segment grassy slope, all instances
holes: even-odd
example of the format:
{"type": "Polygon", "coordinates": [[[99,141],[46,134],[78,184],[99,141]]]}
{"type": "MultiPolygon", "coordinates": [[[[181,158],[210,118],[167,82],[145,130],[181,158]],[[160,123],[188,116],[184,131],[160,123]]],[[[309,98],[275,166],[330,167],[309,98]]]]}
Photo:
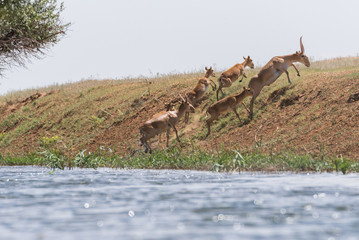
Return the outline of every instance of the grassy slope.
{"type": "MultiPolygon", "coordinates": [[[[194,114],[191,115],[190,124],[185,125],[182,121],[179,125],[180,136],[183,141],[180,146],[184,149],[198,148],[215,151],[225,148],[229,149],[238,148],[249,152],[260,147],[263,152],[272,152],[291,151],[297,154],[304,154],[338,156],[342,155],[354,159],[359,159],[359,102],[350,103],[346,102],[350,94],[359,92],[359,58],[346,58],[317,62],[312,64],[311,68],[300,67],[301,77],[296,76],[293,69],[289,70],[293,85],[288,85],[285,74],[269,87],[265,87],[255,104],[255,118],[250,122],[243,107],[239,107],[239,114],[244,117],[240,123],[232,112],[225,115],[212,126],[212,133],[208,139],[202,140],[205,133],[205,109],[215,101],[215,94],[210,89],[194,114]]],[[[93,151],[101,146],[109,147],[121,155],[126,155],[138,149],[138,126],[156,113],[164,109],[164,103],[192,88],[203,73],[192,73],[190,74],[164,75],[150,80],[152,84],[148,84],[144,79],[131,79],[120,81],[109,80],[103,81],[86,81],[37,90],[47,94],[36,99],[25,99],[36,92],[36,90],[23,91],[0,97],[0,154],[5,155],[24,155],[38,150],[43,137],[59,137],[56,143],[57,148],[69,155],[75,155],[79,150],[86,149],[93,151]]],[[[229,89],[224,90],[227,94],[239,91],[259,69],[249,71],[249,78],[239,85],[238,81],[229,89]]],[[[151,147],[162,150],[165,146],[164,134],[161,141],[156,140],[151,147]]],[[[179,145],[173,138],[171,145],[179,145]]],[[[249,103],[249,98],[244,101],[249,103]]]]}

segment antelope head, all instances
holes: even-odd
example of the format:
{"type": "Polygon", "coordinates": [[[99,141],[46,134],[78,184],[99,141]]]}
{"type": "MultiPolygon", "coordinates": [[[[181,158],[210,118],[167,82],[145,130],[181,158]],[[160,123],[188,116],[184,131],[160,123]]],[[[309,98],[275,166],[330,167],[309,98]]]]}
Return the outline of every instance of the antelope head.
{"type": "Polygon", "coordinates": [[[209,68],[205,67],[206,73],[205,75],[207,78],[211,76],[214,77],[215,77],[215,73],[213,69],[212,68],[212,67],[209,68]]]}
{"type": "Polygon", "coordinates": [[[302,42],[302,36],[300,39],[300,45],[301,51],[298,52],[297,50],[296,55],[298,58],[298,62],[302,63],[303,64],[307,67],[310,67],[310,63],[309,59],[304,53],[304,46],[302,42]]]}
{"type": "Polygon", "coordinates": [[[180,107],[181,108],[185,108],[185,111],[188,112],[194,113],[195,112],[195,108],[193,106],[188,100],[187,96],[185,94],[185,99],[183,98],[181,94],[179,94],[181,101],[182,99],[182,103],[180,107]]]}
{"type": "Polygon", "coordinates": [[[245,97],[252,96],[253,96],[253,91],[249,88],[243,87],[243,92],[245,97]]]}
{"type": "Polygon", "coordinates": [[[243,58],[245,61],[245,66],[247,66],[253,69],[254,67],[254,65],[252,60],[249,55],[247,58],[243,57],[243,58]]]}

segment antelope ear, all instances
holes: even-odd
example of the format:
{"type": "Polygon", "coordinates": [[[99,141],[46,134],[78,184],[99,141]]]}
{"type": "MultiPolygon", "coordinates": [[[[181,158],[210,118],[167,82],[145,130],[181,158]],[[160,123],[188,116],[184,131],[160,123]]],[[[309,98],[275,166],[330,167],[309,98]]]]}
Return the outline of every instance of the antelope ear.
{"type": "Polygon", "coordinates": [[[243,86],[243,89],[246,90],[246,88],[247,87],[243,86]]]}
{"type": "Polygon", "coordinates": [[[250,59],[250,56],[248,56],[248,59],[250,59]]]}
{"type": "Polygon", "coordinates": [[[206,66],[205,68],[206,72],[208,69],[206,66]]]}
{"type": "Polygon", "coordinates": [[[246,60],[246,59],[243,55],[243,59],[246,60]]]}

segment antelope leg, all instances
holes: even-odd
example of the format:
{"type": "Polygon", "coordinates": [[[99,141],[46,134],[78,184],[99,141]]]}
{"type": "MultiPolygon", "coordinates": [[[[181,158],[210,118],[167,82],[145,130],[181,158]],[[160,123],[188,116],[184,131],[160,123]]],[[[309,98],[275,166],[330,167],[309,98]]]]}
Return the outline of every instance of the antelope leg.
{"type": "Polygon", "coordinates": [[[297,73],[297,77],[298,75],[300,78],[300,74],[299,71],[295,65],[293,64],[295,63],[290,64],[293,66],[297,73]]]}
{"type": "Polygon", "coordinates": [[[235,107],[231,109],[233,110],[233,111],[236,115],[240,122],[240,118],[238,113],[237,112],[235,107]]]}
{"type": "Polygon", "coordinates": [[[242,102],[241,104],[244,106],[248,113],[250,113],[250,111],[244,103],[242,102]]]}
{"type": "Polygon", "coordinates": [[[175,125],[174,125],[170,123],[171,127],[174,129],[176,136],[178,142],[181,142],[178,136],[178,133],[176,128],[175,125]]]}

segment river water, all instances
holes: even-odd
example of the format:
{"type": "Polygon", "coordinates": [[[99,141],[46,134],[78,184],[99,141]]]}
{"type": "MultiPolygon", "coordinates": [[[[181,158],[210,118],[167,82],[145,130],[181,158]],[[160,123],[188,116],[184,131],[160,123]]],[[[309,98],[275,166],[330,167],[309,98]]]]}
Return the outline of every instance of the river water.
{"type": "Polygon", "coordinates": [[[275,174],[253,173],[221,173],[190,171],[158,170],[80,169],[50,172],[50,169],[34,167],[0,167],[0,240],[52,239],[96,240],[105,239],[274,239],[359,239],[359,174],[340,175],[326,173],[320,174],[301,174],[285,173],[275,174]]]}

